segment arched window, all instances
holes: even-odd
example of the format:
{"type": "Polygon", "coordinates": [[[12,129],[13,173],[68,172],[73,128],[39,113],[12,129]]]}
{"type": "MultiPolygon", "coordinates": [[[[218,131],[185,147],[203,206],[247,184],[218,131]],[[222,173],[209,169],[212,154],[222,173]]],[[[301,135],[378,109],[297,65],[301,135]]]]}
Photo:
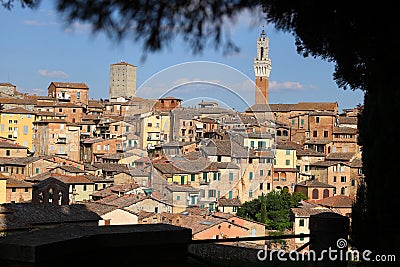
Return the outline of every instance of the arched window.
{"type": "Polygon", "coordinates": [[[341,190],[341,195],[344,195],[345,193],[345,187],[342,187],[341,190]]]}
{"type": "Polygon", "coordinates": [[[277,136],[281,136],[281,130],[277,130],[277,136]]]}
{"type": "Polygon", "coordinates": [[[283,136],[288,136],[288,131],[286,130],[283,131],[283,136]]]}
{"type": "Polygon", "coordinates": [[[260,52],[260,59],[263,59],[264,55],[264,47],[261,47],[260,52]]]}
{"type": "Polygon", "coordinates": [[[63,196],[62,191],[59,191],[58,196],[58,205],[62,205],[62,198],[63,196]]]}
{"type": "Polygon", "coordinates": [[[48,202],[51,203],[53,202],[53,190],[51,187],[48,192],[48,202]]]}
{"type": "Polygon", "coordinates": [[[329,190],[328,189],[324,189],[323,194],[323,198],[325,198],[329,197],[329,190]]]}
{"type": "Polygon", "coordinates": [[[314,188],[312,191],[312,199],[318,199],[319,197],[319,193],[318,189],[314,188]]]}

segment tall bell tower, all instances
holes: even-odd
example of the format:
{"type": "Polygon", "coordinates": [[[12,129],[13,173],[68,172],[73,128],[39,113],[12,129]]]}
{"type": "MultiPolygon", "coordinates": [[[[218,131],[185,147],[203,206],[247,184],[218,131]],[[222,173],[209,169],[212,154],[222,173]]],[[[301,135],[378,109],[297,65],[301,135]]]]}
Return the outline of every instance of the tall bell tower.
{"type": "Polygon", "coordinates": [[[271,69],[271,61],[268,56],[269,46],[269,40],[263,29],[260,35],[257,40],[257,56],[254,60],[254,68],[256,83],[255,104],[267,104],[268,102],[269,77],[271,69]]]}

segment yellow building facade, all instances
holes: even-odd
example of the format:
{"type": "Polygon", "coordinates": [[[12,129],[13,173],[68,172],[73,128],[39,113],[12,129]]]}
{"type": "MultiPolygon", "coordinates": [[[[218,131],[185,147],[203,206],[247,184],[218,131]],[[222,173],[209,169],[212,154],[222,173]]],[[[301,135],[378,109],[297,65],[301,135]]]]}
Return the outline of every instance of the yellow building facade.
{"type": "Polygon", "coordinates": [[[149,149],[154,148],[154,146],[164,142],[166,143],[171,141],[171,137],[170,135],[171,131],[171,127],[170,118],[169,114],[158,113],[149,113],[146,117],[142,118],[141,132],[140,137],[141,135],[141,147],[144,149],[149,149]]]}
{"type": "Polygon", "coordinates": [[[0,120],[0,136],[14,140],[17,144],[26,147],[32,152],[33,146],[33,123],[35,120],[35,112],[31,111],[21,108],[14,108],[1,111],[0,120]]]}

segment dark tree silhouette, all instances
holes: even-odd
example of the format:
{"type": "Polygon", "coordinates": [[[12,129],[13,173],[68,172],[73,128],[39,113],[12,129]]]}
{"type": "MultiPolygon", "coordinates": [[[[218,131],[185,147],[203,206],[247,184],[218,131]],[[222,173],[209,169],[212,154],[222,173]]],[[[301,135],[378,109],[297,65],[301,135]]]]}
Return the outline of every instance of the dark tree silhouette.
{"type": "MultiPolygon", "coordinates": [[[[241,1],[206,0],[202,1],[188,1],[144,0],[138,1],[116,0],[56,0],[58,12],[70,23],[76,20],[92,23],[94,31],[102,31],[116,38],[130,37],[134,40],[143,40],[144,51],[150,52],[162,49],[176,36],[181,36],[190,46],[193,52],[201,52],[210,41],[217,47],[222,44],[226,48],[236,48],[229,38],[224,42],[223,24],[226,20],[232,19],[243,10],[255,10],[262,6],[266,21],[280,30],[291,33],[295,37],[298,53],[304,56],[318,57],[335,63],[334,78],[340,88],[360,89],[365,92],[363,112],[359,120],[360,143],[362,148],[363,171],[365,175],[367,192],[367,212],[364,224],[365,234],[369,237],[362,246],[368,248],[375,253],[396,253],[399,259],[400,238],[399,223],[393,217],[400,203],[398,196],[399,184],[397,163],[398,159],[396,155],[400,147],[400,128],[396,122],[400,116],[400,93],[397,82],[399,57],[398,18],[397,9],[392,2],[336,1],[306,0],[302,1],[281,0],[241,1]],[[392,157],[387,153],[391,151],[392,157]]],[[[36,7],[40,1],[16,0],[0,0],[3,5],[10,7],[10,3],[19,2],[29,7],[36,7]]]]}

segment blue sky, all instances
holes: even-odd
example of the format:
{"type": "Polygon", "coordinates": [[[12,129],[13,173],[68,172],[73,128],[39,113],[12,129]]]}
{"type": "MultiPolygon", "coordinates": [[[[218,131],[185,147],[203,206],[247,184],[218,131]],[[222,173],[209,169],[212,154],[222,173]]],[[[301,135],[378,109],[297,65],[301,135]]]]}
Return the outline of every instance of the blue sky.
{"type": "MultiPolygon", "coordinates": [[[[15,85],[19,91],[46,96],[48,86],[53,81],[84,82],[90,87],[89,96],[94,99],[108,98],[109,86],[109,66],[122,60],[137,66],[137,79],[138,95],[151,98],[156,98],[175,85],[203,79],[230,87],[238,86],[239,97],[230,98],[223,90],[215,90],[223,87],[196,83],[194,87],[178,86],[168,94],[183,98],[188,104],[203,99],[220,101],[239,110],[243,109],[243,100],[250,105],[254,103],[254,94],[251,84],[254,79],[253,60],[256,54],[256,40],[262,28],[263,20],[253,14],[245,13],[240,16],[235,23],[227,26],[232,39],[240,49],[239,53],[224,56],[222,51],[208,48],[200,55],[193,56],[186,44],[180,42],[178,38],[164,51],[148,55],[146,61],[141,61],[142,54],[141,43],[135,43],[128,39],[118,43],[102,34],[92,35],[89,25],[78,23],[67,26],[54,10],[50,0],[44,0],[37,10],[21,9],[17,4],[11,12],[0,7],[0,33],[2,37],[0,43],[0,82],[10,82],[15,85]],[[187,67],[196,65],[197,69],[187,67]]],[[[339,89],[332,78],[334,64],[311,58],[304,58],[296,53],[293,36],[276,31],[272,26],[265,26],[270,42],[269,55],[272,61],[269,103],[295,103],[303,101],[339,102],[339,109],[354,107],[363,101],[363,92],[339,89]]]]}

